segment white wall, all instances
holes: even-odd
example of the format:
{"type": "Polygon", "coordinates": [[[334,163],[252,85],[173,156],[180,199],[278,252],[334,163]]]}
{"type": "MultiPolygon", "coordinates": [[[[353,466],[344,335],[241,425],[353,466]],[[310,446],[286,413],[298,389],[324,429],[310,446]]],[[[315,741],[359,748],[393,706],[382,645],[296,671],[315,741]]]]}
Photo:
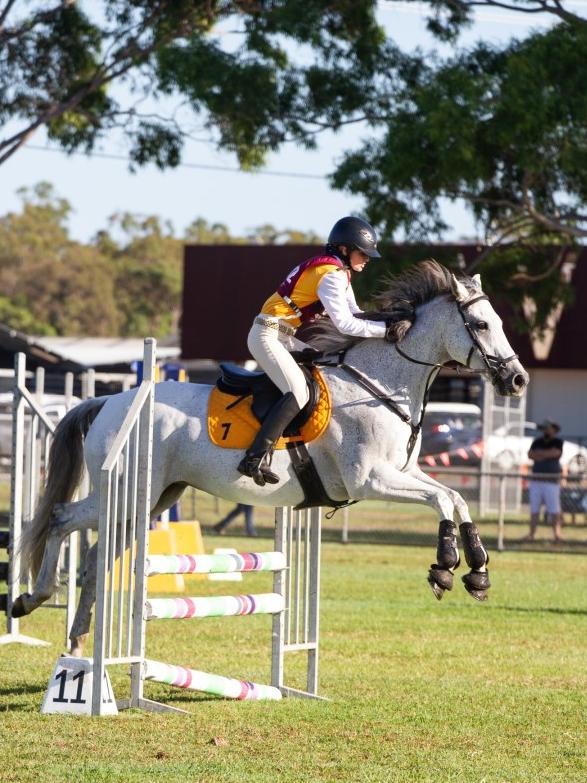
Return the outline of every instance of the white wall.
{"type": "Polygon", "coordinates": [[[533,369],[529,371],[530,379],[527,395],[527,419],[538,423],[546,418],[550,418],[561,424],[563,436],[587,436],[587,370],[567,370],[533,369]]]}

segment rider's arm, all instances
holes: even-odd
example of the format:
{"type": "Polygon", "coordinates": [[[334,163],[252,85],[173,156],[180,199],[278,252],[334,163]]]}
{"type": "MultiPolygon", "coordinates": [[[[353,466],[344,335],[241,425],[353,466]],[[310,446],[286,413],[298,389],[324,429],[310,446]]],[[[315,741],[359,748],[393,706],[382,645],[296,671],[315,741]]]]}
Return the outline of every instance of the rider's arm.
{"type": "Polygon", "coordinates": [[[381,322],[359,319],[354,316],[347,297],[347,290],[348,280],[344,271],[333,271],[325,275],[321,280],[317,290],[318,295],[328,315],[341,333],[357,337],[384,337],[386,330],[385,322],[381,322]]]}
{"type": "Polygon", "coordinates": [[[353,289],[349,284],[346,290],[346,295],[349,306],[350,312],[354,315],[363,312],[357,304],[353,289]]]}

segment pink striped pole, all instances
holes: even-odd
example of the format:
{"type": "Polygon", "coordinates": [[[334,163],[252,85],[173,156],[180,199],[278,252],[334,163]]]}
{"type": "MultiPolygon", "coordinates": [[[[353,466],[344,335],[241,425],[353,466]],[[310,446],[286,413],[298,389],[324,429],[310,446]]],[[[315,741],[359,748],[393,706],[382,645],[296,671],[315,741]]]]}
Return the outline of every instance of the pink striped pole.
{"type": "Polygon", "coordinates": [[[286,565],[285,556],[282,552],[263,552],[259,553],[233,553],[209,555],[203,554],[189,555],[150,555],[147,564],[147,575],[165,574],[220,573],[270,571],[278,571],[284,569],[286,565]]]}
{"type": "Polygon", "coordinates": [[[147,620],[156,619],[182,619],[221,616],[241,616],[253,614],[275,614],[284,610],[284,597],[276,593],[260,594],[240,595],[230,596],[155,598],[146,600],[145,607],[147,620]]]}
{"type": "Polygon", "coordinates": [[[211,674],[183,667],[145,659],[144,668],[144,679],[164,683],[182,688],[209,693],[222,697],[243,700],[280,700],[282,695],[279,689],[275,687],[211,674]]]}

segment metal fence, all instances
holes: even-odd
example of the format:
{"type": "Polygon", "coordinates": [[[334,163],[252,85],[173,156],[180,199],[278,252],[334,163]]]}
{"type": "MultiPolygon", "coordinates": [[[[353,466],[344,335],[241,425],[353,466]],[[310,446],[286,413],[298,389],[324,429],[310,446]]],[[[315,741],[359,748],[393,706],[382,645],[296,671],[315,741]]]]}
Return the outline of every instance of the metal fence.
{"type": "MultiPolygon", "coordinates": [[[[497,550],[505,550],[507,538],[519,537],[519,531],[513,536],[513,526],[530,520],[529,493],[529,485],[532,480],[558,481],[560,486],[561,511],[563,523],[567,526],[577,526],[577,535],[587,544],[587,531],[583,537],[580,526],[587,526],[587,473],[539,474],[517,471],[484,471],[480,468],[456,467],[437,467],[424,471],[445,485],[459,492],[468,504],[471,515],[475,520],[495,522],[497,550]],[[491,485],[491,493],[497,500],[495,509],[486,514],[482,513],[481,495],[483,486],[491,485]],[[510,502],[512,496],[520,498],[519,503],[514,504],[510,502]]],[[[342,520],[342,542],[346,543],[353,539],[353,512],[347,508],[341,512],[342,520]]],[[[543,508],[543,522],[550,523],[543,508]]],[[[365,524],[361,523],[361,530],[365,531],[365,524]]]]}

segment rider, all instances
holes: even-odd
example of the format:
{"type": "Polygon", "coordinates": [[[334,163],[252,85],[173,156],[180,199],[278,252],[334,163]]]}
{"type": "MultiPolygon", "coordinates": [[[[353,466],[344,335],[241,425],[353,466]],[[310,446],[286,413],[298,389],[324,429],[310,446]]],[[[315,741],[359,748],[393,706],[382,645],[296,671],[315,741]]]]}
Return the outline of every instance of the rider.
{"type": "Polygon", "coordinates": [[[357,305],[350,282],[352,271],[361,272],[371,258],[380,258],[375,231],[369,223],[357,217],[344,217],[336,222],[331,231],[323,254],[305,261],[293,269],[271,297],[265,302],[248,335],[248,348],[253,357],[283,394],[268,414],[254,440],[238,466],[239,472],[252,478],[260,486],[279,483],[279,477],[270,470],[267,457],[287,426],[308,402],[309,394],[305,376],[286,346],[295,333],[297,327],[325,311],[341,333],[358,337],[385,337],[386,323],[360,319],[354,316],[362,312],[357,305]]]}

